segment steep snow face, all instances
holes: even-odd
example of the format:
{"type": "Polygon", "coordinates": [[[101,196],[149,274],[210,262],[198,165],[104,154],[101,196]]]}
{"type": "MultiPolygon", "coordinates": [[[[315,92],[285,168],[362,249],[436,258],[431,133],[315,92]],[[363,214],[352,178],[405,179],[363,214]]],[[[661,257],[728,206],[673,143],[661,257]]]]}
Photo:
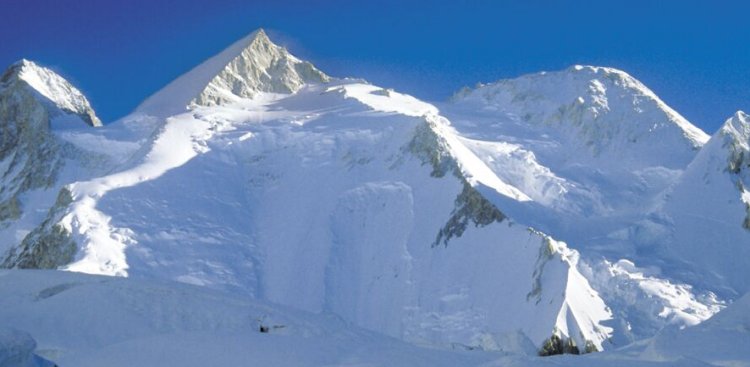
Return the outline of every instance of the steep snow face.
{"type": "Polygon", "coordinates": [[[723,292],[734,295],[750,291],[750,271],[745,260],[750,256],[750,203],[748,191],[750,187],[750,118],[744,112],[739,112],[726,122],[704,147],[688,168],[678,183],[668,195],[663,211],[673,223],[673,233],[667,238],[665,251],[690,263],[691,267],[699,270],[695,280],[699,284],[706,283],[726,287],[723,292]]]}
{"type": "Polygon", "coordinates": [[[261,29],[238,41],[222,52],[180,77],[146,100],[137,108],[136,112],[160,116],[162,117],[183,112],[191,105],[211,106],[253,97],[262,92],[287,94],[297,92],[304,84],[327,82],[330,78],[308,62],[300,60],[289,53],[286,49],[271,42],[265,32],[261,29]]]}

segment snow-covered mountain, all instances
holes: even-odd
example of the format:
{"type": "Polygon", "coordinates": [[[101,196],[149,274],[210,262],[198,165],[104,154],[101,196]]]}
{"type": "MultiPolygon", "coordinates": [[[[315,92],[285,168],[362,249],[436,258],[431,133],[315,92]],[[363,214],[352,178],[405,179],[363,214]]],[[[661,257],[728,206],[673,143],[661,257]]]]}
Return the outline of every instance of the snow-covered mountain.
{"type": "Polygon", "coordinates": [[[276,45],[259,29],[169,84],[123,119],[95,129],[100,124],[82,94],[50,70],[25,62],[10,67],[0,88],[0,122],[4,131],[25,131],[10,140],[3,133],[3,198],[0,222],[0,261],[7,268],[43,268],[132,278],[144,283],[175,281],[316,313],[332,314],[353,325],[421,345],[525,353],[529,346],[543,353],[607,350],[653,335],[666,326],[684,327],[704,321],[747,290],[742,254],[748,251],[748,144],[747,116],[739,114],[711,139],[624,71],[579,65],[556,73],[541,73],[461,91],[448,103],[435,105],[356,79],[330,77],[276,45]],[[691,222],[709,203],[728,198],[731,206],[711,205],[713,221],[691,222]],[[14,157],[42,157],[24,160],[28,172],[15,169],[14,157]],[[708,190],[695,183],[709,171],[708,190]],[[724,256],[735,256],[731,267],[722,268],[724,256]],[[719,249],[706,257],[706,242],[719,249]]]}
{"type": "MultiPolygon", "coordinates": [[[[566,241],[582,251],[583,260],[581,268],[608,305],[614,310],[614,323],[626,332],[623,338],[631,340],[652,335],[666,323],[694,324],[711,316],[722,306],[713,293],[721,291],[722,285],[694,284],[703,272],[701,268],[686,266],[683,254],[662,252],[660,246],[675,229],[662,209],[665,194],[681,177],[709,137],[657,98],[653,92],[624,72],[608,68],[576,66],[559,72],[544,72],[462,90],[440,108],[460,133],[460,140],[501,179],[531,199],[526,201],[499,199],[495,201],[510,217],[566,241]]],[[[713,230],[707,237],[722,241],[722,235],[713,230]]]]}

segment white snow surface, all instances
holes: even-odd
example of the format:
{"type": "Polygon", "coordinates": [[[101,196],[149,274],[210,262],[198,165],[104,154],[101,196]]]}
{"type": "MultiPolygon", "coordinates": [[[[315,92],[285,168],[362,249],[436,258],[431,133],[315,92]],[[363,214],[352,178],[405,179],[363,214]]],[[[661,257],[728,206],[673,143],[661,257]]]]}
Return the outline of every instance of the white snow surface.
{"type": "Polygon", "coordinates": [[[417,346],[359,328],[330,313],[314,314],[236,294],[221,292],[202,287],[164,281],[148,281],[65,272],[32,270],[0,270],[0,323],[9,329],[0,330],[0,366],[15,367],[79,366],[231,366],[240,365],[299,366],[505,366],[527,367],[558,366],[630,366],[639,367],[748,366],[748,297],[743,298],[708,322],[685,330],[669,329],[654,338],[618,351],[572,356],[535,357],[533,348],[524,347],[530,342],[518,336],[507,335],[502,345],[515,347],[509,351],[468,350],[459,346],[443,350],[417,346]],[[268,332],[260,333],[260,326],[268,327],[268,332]]]}

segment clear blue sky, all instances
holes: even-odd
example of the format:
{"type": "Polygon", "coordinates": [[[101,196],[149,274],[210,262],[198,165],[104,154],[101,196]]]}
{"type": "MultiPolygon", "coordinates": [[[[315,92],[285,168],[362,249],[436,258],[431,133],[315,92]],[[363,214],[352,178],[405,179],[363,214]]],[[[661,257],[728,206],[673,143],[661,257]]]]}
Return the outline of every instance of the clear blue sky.
{"type": "Polygon", "coordinates": [[[171,80],[257,28],[264,27],[275,40],[331,75],[362,77],[380,86],[391,87],[430,101],[444,100],[461,87],[542,70],[559,70],[576,63],[618,67],[634,75],[695,124],[711,133],[737,109],[750,110],[750,1],[533,1],[369,1],[111,0],[2,0],[0,7],[0,65],[5,66],[23,57],[35,60],[58,71],[82,89],[104,120],[109,122],[130,112],[138,103],[171,80]]]}

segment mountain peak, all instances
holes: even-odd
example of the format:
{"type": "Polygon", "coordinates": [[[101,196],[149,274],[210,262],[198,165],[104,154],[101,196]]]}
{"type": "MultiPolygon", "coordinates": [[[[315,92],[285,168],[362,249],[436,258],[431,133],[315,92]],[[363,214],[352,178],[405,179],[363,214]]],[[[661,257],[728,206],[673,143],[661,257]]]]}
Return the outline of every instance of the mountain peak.
{"type": "Polygon", "coordinates": [[[296,58],[285,48],[274,44],[263,29],[258,29],[221,52],[178,78],[142,103],[135,112],[159,116],[167,116],[183,112],[191,106],[210,106],[234,102],[244,98],[251,98],[260,93],[272,93],[289,94],[294,93],[306,84],[327,82],[330,78],[310,63],[296,58]]]}
{"type": "Polygon", "coordinates": [[[580,75],[588,77],[605,79],[613,82],[620,83],[627,87],[651,93],[649,89],[639,81],[626,72],[616,68],[604,66],[586,65],[581,65],[577,64],[571,66],[566,69],[567,73],[580,75]]]}
{"type": "Polygon", "coordinates": [[[44,101],[58,108],[66,114],[76,115],[89,125],[94,126],[102,126],[101,122],[94,112],[89,102],[83,94],[63,77],[51,70],[26,59],[21,59],[9,67],[0,78],[0,89],[7,91],[26,86],[34,91],[44,101]]]}
{"type": "Polygon", "coordinates": [[[743,111],[739,110],[725,123],[725,126],[729,124],[741,126],[744,130],[750,128],[750,115],[749,115],[743,111]]]}
{"type": "Polygon", "coordinates": [[[253,42],[258,42],[270,44],[274,44],[272,42],[263,28],[260,28],[250,34],[253,36],[253,42]]]}
{"type": "Polygon", "coordinates": [[[570,143],[579,145],[587,149],[594,158],[608,160],[620,156],[620,152],[626,150],[636,152],[628,157],[637,165],[650,165],[649,161],[667,167],[679,168],[691,161],[696,152],[710,137],[688,121],[665,103],[643,84],[625,72],[614,68],[583,65],[574,65],[561,71],[536,73],[490,83],[473,90],[460,92],[454,100],[469,107],[521,119],[528,128],[563,134],[570,143]]]}
{"type": "Polygon", "coordinates": [[[24,76],[32,75],[39,72],[42,68],[32,61],[26,59],[22,59],[15,62],[9,66],[0,78],[0,82],[4,85],[10,84],[19,80],[25,80],[24,76]]]}

